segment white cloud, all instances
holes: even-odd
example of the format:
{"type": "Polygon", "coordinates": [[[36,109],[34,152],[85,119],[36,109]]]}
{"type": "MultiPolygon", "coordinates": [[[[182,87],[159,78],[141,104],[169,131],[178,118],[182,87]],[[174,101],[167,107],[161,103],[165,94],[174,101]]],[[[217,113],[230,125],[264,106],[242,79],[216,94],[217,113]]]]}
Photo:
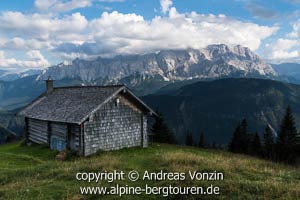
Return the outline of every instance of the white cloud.
{"type": "Polygon", "coordinates": [[[26,51],[36,49],[50,48],[51,46],[50,42],[48,41],[44,41],[33,39],[24,39],[19,37],[15,37],[11,39],[2,39],[2,42],[0,38],[0,48],[3,49],[9,50],[26,51]]]}
{"type": "Polygon", "coordinates": [[[48,14],[47,15],[39,14],[24,15],[23,13],[17,12],[3,12],[0,16],[0,32],[3,32],[12,36],[20,36],[34,39],[39,40],[48,40],[52,38],[59,38],[63,34],[64,36],[70,34],[79,33],[83,32],[88,24],[87,19],[79,13],[74,13],[70,15],[63,16],[62,18],[58,18],[55,16],[48,14]]]}
{"type": "Polygon", "coordinates": [[[58,0],[35,0],[34,4],[37,9],[44,12],[65,12],[80,8],[83,8],[92,6],[92,3],[97,1],[100,2],[105,2],[109,3],[118,2],[123,2],[126,0],[64,0],[66,1],[58,0]]]}
{"type": "Polygon", "coordinates": [[[161,9],[163,13],[167,13],[170,9],[173,4],[172,0],[160,0],[161,9]]]}
{"type": "MultiPolygon", "coordinates": [[[[89,35],[86,29],[89,23],[87,19],[79,13],[74,13],[70,15],[63,15],[61,18],[51,14],[25,14],[18,12],[2,12],[0,15],[0,36],[3,35],[9,36],[12,38],[4,38],[0,39],[0,49],[6,50],[12,52],[17,52],[21,54],[31,55],[30,50],[44,50],[51,54],[51,49],[55,48],[58,45],[65,43],[81,44],[89,39],[89,35]],[[29,53],[25,54],[29,51],[29,53]]],[[[31,68],[47,66],[50,65],[48,61],[40,57],[40,59],[34,61],[30,60],[17,62],[18,58],[7,58],[1,61],[1,67],[13,67],[11,66],[22,68],[26,67],[31,68]]],[[[51,56],[56,57],[56,54],[51,56]]]]}
{"type": "Polygon", "coordinates": [[[7,58],[4,51],[0,51],[0,67],[5,68],[11,70],[33,69],[36,68],[40,69],[41,68],[48,67],[50,64],[47,59],[45,59],[43,55],[39,52],[41,51],[32,50],[34,51],[28,51],[26,54],[28,58],[28,60],[19,60],[15,58],[7,58]]]}
{"type": "Polygon", "coordinates": [[[271,61],[272,62],[300,62],[300,21],[298,20],[291,24],[292,31],[288,33],[283,37],[275,39],[270,43],[267,43],[264,48],[264,52],[263,57],[271,61]]]}
{"type": "Polygon", "coordinates": [[[1,37],[0,35],[0,48],[2,48],[2,46],[6,43],[6,39],[2,38],[1,37]]]}
{"type": "Polygon", "coordinates": [[[291,38],[295,38],[300,39],[300,20],[298,20],[298,21],[292,24],[292,30],[291,32],[287,34],[287,37],[291,38]]]}
{"type": "Polygon", "coordinates": [[[36,60],[40,60],[45,61],[46,60],[43,55],[42,55],[40,51],[36,50],[31,50],[33,51],[28,51],[27,54],[30,59],[36,60]]]}
{"type": "Polygon", "coordinates": [[[5,54],[4,51],[0,51],[0,60],[4,59],[5,58],[5,54]]]}
{"type": "Polygon", "coordinates": [[[282,61],[298,61],[300,60],[299,47],[299,41],[297,40],[288,39],[282,38],[280,38],[274,42],[270,44],[266,44],[265,49],[265,57],[270,60],[277,62],[282,61]]]}
{"type": "MultiPolygon", "coordinates": [[[[274,34],[278,30],[278,26],[263,26],[253,23],[234,19],[224,15],[200,14],[195,12],[187,13],[179,13],[172,5],[172,1],[161,1],[162,5],[162,10],[169,14],[162,17],[157,16],[150,20],[143,19],[143,16],[133,13],[125,14],[115,11],[111,12],[105,12],[98,18],[87,20],[86,17],[79,13],[75,13],[68,15],[43,14],[39,13],[30,14],[26,14],[19,12],[2,12],[0,15],[0,48],[6,50],[17,50],[28,52],[35,50],[46,52],[54,57],[60,56],[61,60],[70,59],[76,57],[87,58],[99,56],[111,56],[119,54],[125,54],[148,53],[163,49],[200,48],[204,47],[210,44],[217,44],[222,43],[230,45],[235,45],[239,44],[248,47],[252,50],[257,50],[260,46],[262,41],[274,34]],[[1,34],[10,37],[1,40],[1,34]]],[[[36,53],[27,53],[29,61],[37,63],[37,59],[33,59],[32,54],[38,57],[39,64],[48,62],[36,53]]],[[[38,6],[42,9],[44,5],[47,9],[52,1],[42,1],[45,3],[38,6]]],[[[21,61],[20,66],[26,66],[24,61],[21,61]]],[[[4,58],[1,63],[7,62],[8,58],[4,58]]],[[[38,64],[31,63],[36,67],[38,64]]],[[[10,63],[16,63],[11,60],[10,63]]]]}
{"type": "Polygon", "coordinates": [[[35,0],[35,7],[40,10],[42,11],[46,11],[51,12],[49,11],[58,12],[64,12],[80,8],[88,7],[92,5],[92,0],[69,0],[65,1],[57,0],[35,0]]]}
{"type": "Polygon", "coordinates": [[[134,14],[123,14],[115,11],[111,13],[104,12],[100,18],[90,21],[88,28],[93,39],[81,45],[63,44],[57,49],[59,52],[80,53],[78,52],[94,55],[101,55],[130,54],[152,52],[163,49],[197,48],[201,48],[211,44],[222,43],[230,45],[235,45],[240,44],[254,50],[258,49],[262,40],[274,34],[278,29],[278,27],[274,27],[260,26],[254,23],[244,22],[227,17],[224,15],[205,15],[194,13],[196,12],[185,14],[177,13],[176,9],[172,8],[169,13],[169,17],[156,17],[150,21],[145,20],[142,16],[134,14]]]}
{"type": "Polygon", "coordinates": [[[107,2],[111,3],[116,2],[125,2],[125,0],[97,0],[100,2],[107,2]]]}

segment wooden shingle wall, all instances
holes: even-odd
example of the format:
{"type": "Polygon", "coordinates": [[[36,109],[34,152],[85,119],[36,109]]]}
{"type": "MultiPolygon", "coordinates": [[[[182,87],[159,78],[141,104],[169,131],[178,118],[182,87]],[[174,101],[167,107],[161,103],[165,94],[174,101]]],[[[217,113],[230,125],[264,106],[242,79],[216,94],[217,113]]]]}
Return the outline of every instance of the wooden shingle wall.
{"type": "Polygon", "coordinates": [[[84,123],[84,155],[90,155],[97,152],[99,150],[105,150],[103,151],[114,150],[128,147],[141,146],[146,147],[148,143],[147,140],[147,119],[145,115],[134,105],[124,97],[119,95],[107,103],[97,111],[90,117],[89,121],[84,123]],[[117,103],[117,99],[119,99],[119,103],[117,103]]]}
{"type": "Polygon", "coordinates": [[[146,147],[144,148],[148,147],[148,133],[147,120],[147,116],[145,115],[143,115],[143,122],[142,120],[143,126],[143,138],[144,136],[143,141],[143,147],[146,147]]]}

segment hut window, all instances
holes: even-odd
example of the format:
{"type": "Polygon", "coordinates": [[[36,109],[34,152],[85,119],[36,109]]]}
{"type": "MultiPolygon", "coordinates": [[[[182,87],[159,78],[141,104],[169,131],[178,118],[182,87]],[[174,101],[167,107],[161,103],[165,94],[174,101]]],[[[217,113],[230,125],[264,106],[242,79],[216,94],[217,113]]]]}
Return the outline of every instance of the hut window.
{"type": "Polygon", "coordinates": [[[118,97],[115,101],[115,107],[118,107],[120,102],[120,101],[118,97]]]}

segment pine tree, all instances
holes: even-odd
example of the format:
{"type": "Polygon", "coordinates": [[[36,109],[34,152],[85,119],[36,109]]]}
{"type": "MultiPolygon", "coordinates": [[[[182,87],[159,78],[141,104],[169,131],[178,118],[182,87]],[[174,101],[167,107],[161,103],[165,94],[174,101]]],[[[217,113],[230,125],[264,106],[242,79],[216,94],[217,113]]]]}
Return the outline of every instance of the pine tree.
{"type": "Polygon", "coordinates": [[[174,134],[173,133],[169,128],[165,122],[163,115],[160,113],[159,113],[155,120],[155,122],[152,127],[151,131],[154,135],[154,142],[165,143],[174,144],[175,142],[174,134]]]}
{"type": "Polygon", "coordinates": [[[297,149],[299,159],[300,157],[300,131],[299,131],[296,137],[297,149]]]}
{"type": "Polygon", "coordinates": [[[185,144],[188,146],[193,146],[194,142],[193,143],[193,138],[192,133],[188,131],[186,135],[186,140],[185,144]]]}
{"type": "Polygon", "coordinates": [[[277,140],[276,148],[277,158],[280,161],[285,161],[283,162],[291,163],[295,162],[297,155],[296,150],[297,152],[297,130],[295,125],[295,121],[290,107],[289,105],[286,110],[286,113],[283,119],[281,124],[280,129],[277,140]]]}
{"type": "Polygon", "coordinates": [[[217,146],[214,140],[211,146],[212,149],[217,149],[217,146]]]}
{"type": "Polygon", "coordinates": [[[249,146],[250,140],[248,132],[248,125],[246,119],[244,119],[236,128],[233,134],[231,141],[229,145],[229,151],[236,153],[239,153],[248,154],[249,150],[249,146]]]}
{"type": "Polygon", "coordinates": [[[297,136],[297,151],[298,153],[297,152],[299,159],[300,157],[300,131],[297,136]]]}
{"type": "Polygon", "coordinates": [[[241,153],[240,140],[241,142],[241,128],[240,123],[236,128],[233,134],[231,141],[229,145],[229,151],[235,153],[241,153]]]}
{"type": "Polygon", "coordinates": [[[268,159],[274,159],[275,154],[274,150],[275,146],[274,137],[271,129],[268,124],[265,129],[264,135],[263,152],[264,157],[268,159]]]}
{"type": "Polygon", "coordinates": [[[257,132],[255,134],[250,136],[251,137],[251,141],[249,147],[249,154],[256,156],[260,156],[262,155],[261,151],[262,153],[261,148],[262,150],[260,138],[257,132]]]}
{"type": "Polygon", "coordinates": [[[199,143],[198,142],[198,147],[203,148],[205,147],[205,143],[203,131],[200,136],[199,143]]]}
{"type": "Polygon", "coordinates": [[[248,124],[246,120],[247,119],[243,119],[240,126],[240,143],[239,145],[240,149],[240,153],[242,153],[247,154],[249,151],[249,140],[250,142],[249,138],[248,129],[248,124]]]}

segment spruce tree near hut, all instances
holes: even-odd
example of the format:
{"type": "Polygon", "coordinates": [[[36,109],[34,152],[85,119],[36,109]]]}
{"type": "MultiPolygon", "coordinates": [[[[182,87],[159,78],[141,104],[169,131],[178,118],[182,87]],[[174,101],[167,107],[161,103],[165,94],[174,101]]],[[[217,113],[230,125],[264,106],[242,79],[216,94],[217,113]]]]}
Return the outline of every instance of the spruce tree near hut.
{"type": "Polygon", "coordinates": [[[294,117],[292,113],[291,108],[289,105],[286,110],[286,113],[283,119],[281,124],[280,129],[277,140],[276,148],[277,158],[280,161],[288,163],[293,163],[296,161],[297,153],[297,131],[294,117]]]}
{"type": "Polygon", "coordinates": [[[199,141],[198,146],[198,147],[203,148],[205,147],[205,143],[204,136],[203,132],[201,132],[199,141]]]}
{"type": "Polygon", "coordinates": [[[240,132],[241,130],[240,136],[241,134],[240,143],[241,143],[240,146],[241,153],[247,154],[249,150],[249,141],[248,128],[248,124],[246,119],[243,119],[241,123],[241,125],[240,132]]]}
{"type": "Polygon", "coordinates": [[[193,146],[194,144],[193,140],[193,136],[191,132],[189,131],[187,131],[185,144],[187,145],[185,146],[193,146]]]}
{"type": "Polygon", "coordinates": [[[284,117],[281,123],[279,133],[276,139],[276,144],[275,141],[275,136],[269,124],[266,126],[265,131],[263,135],[263,144],[261,144],[260,138],[258,133],[253,134],[249,134],[247,128],[247,122],[245,119],[240,123],[238,125],[235,130],[231,141],[228,147],[230,152],[246,154],[252,155],[258,157],[263,157],[270,160],[291,164],[295,164],[300,157],[300,133],[297,132],[295,120],[290,106],[288,106],[284,117]]]}
{"type": "Polygon", "coordinates": [[[267,159],[274,159],[275,155],[275,142],[273,133],[269,125],[267,125],[265,129],[264,135],[263,146],[263,156],[267,159]]]}
{"type": "Polygon", "coordinates": [[[246,119],[243,119],[241,123],[239,123],[234,132],[233,136],[229,145],[229,151],[236,153],[238,153],[247,154],[248,152],[249,143],[248,126],[246,119]]]}
{"type": "Polygon", "coordinates": [[[228,149],[229,147],[229,151],[235,153],[241,153],[240,150],[240,140],[241,136],[240,125],[240,123],[236,128],[234,132],[230,143],[228,149]]]}
{"type": "Polygon", "coordinates": [[[175,144],[176,143],[173,132],[172,131],[168,126],[166,123],[164,118],[162,114],[158,112],[157,111],[158,115],[155,119],[155,121],[151,129],[151,133],[152,132],[154,136],[153,138],[154,142],[163,143],[175,144]]]}
{"type": "Polygon", "coordinates": [[[249,153],[251,155],[257,156],[258,157],[262,155],[262,147],[260,138],[257,132],[253,135],[248,136],[250,137],[249,153]]]}

